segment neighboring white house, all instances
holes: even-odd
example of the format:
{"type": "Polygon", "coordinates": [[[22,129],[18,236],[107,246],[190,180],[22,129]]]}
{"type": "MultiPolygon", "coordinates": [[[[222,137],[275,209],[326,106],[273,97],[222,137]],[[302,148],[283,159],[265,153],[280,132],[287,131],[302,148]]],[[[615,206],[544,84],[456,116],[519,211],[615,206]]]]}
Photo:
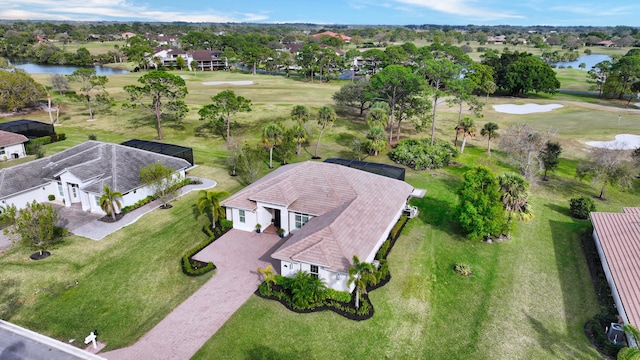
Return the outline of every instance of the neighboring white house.
{"type": "Polygon", "coordinates": [[[23,208],[31,201],[46,202],[52,194],[56,200],[64,202],[66,207],[79,206],[85,211],[104,214],[99,203],[105,185],[123,194],[122,207],[132,205],[150,195],[151,191],[141,184],[139,170],[150,164],[160,163],[173,169],[181,176],[185,176],[185,170],[192,166],[186,160],[126,146],[95,141],[88,141],[54,155],[0,170],[0,207],[12,204],[19,208],[23,208]]]}
{"type": "Polygon", "coordinates": [[[26,156],[26,153],[24,143],[28,142],[28,138],[23,135],[0,130],[0,160],[4,160],[17,159],[26,156]]]}
{"type": "Polygon", "coordinates": [[[285,276],[293,276],[298,271],[305,271],[322,279],[328,287],[341,291],[353,291],[353,285],[348,285],[348,270],[352,265],[353,256],[357,255],[361,261],[372,262],[377,252],[404,211],[411,196],[421,193],[403,181],[336,164],[310,161],[283,166],[220,203],[226,208],[226,218],[232,220],[234,228],[246,231],[253,231],[258,223],[264,229],[270,226],[284,229],[286,235],[291,234],[288,240],[270,256],[281,261],[280,273],[285,276]]]}

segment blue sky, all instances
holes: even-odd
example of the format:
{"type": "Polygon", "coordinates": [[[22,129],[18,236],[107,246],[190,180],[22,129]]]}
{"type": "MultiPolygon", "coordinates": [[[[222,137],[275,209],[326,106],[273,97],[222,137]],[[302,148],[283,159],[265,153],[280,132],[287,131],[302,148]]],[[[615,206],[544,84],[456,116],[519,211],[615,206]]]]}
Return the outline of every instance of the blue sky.
{"type": "Polygon", "coordinates": [[[502,24],[513,25],[576,25],[611,26],[620,25],[639,26],[640,0],[599,1],[585,0],[491,0],[327,0],[319,1],[297,0],[217,0],[44,0],[0,0],[0,19],[45,20],[77,20],[94,21],[98,20],[151,22],[156,21],[284,23],[300,22],[323,24],[380,24],[401,25],[405,24],[494,25],[502,24]]]}

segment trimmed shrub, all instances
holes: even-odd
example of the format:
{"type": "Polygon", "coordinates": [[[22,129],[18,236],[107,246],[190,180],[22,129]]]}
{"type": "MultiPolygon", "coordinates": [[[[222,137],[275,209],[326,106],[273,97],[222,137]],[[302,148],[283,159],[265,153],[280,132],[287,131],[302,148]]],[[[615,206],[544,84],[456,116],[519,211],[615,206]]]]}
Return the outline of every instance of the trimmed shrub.
{"type": "Polygon", "coordinates": [[[334,290],[335,289],[328,288],[325,293],[326,299],[329,300],[333,300],[338,302],[349,303],[351,300],[351,294],[347,292],[334,290]]]}
{"type": "Polygon", "coordinates": [[[136,202],[135,204],[123,207],[121,210],[121,214],[125,214],[138,208],[147,204],[152,201],[153,201],[153,197],[151,196],[147,196],[147,197],[136,202]]]}
{"type": "Polygon", "coordinates": [[[88,140],[97,140],[97,135],[93,134],[89,134],[88,136],[88,140]]]}
{"type": "Polygon", "coordinates": [[[66,140],[66,134],[64,133],[59,133],[61,134],[57,134],[57,141],[61,141],[66,140]]]}
{"type": "Polygon", "coordinates": [[[233,224],[231,220],[223,219],[222,218],[219,222],[220,227],[224,230],[228,230],[232,228],[233,226],[233,224]]]}
{"type": "Polygon", "coordinates": [[[48,200],[50,201],[54,201],[55,199],[55,195],[51,194],[48,195],[48,200]]]}
{"type": "Polygon", "coordinates": [[[569,199],[570,209],[570,214],[574,217],[580,219],[588,219],[590,212],[596,211],[596,207],[595,202],[591,197],[585,196],[580,196],[580,197],[569,199]]]}
{"type": "Polygon", "coordinates": [[[451,159],[457,156],[459,152],[452,144],[437,139],[432,147],[430,144],[430,139],[406,139],[399,142],[395,148],[389,152],[389,157],[395,162],[409,167],[415,170],[437,169],[449,165],[451,159]]]}

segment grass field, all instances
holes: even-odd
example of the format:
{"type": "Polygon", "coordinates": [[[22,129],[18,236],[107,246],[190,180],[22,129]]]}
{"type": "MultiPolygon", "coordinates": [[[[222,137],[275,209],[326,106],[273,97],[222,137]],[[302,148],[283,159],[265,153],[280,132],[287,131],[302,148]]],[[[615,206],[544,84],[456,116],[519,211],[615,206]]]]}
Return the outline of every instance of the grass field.
{"type": "MultiPolygon", "coordinates": [[[[599,358],[581,330],[585,321],[599,311],[580,243],[580,235],[590,223],[571,219],[567,214],[568,198],[580,194],[595,194],[594,187],[574,180],[575,160],[584,156],[584,140],[604,140],[618,133],[638,133],[637,114],[579,101],[577,97],[558,95],[517,99],[491,97],[477,128],[487,121],[497,122],[502,128],[522,120],[542,129],[550,126],[558,130],[558,139],[566,150],[559,171],[533,189],[534,221],[517,225],[512,240],[492,245],[469,241],[460,236],[451,215],[456,202],[455,191],[463,171],[474,163],[489,166],[496,174],[509,170],[498,151],[491,159],[486,157],[486,140],[478,137],[469,141],[464,155],[457,160],[464,166],[426,172],[407,171],[407,182],[428,189],[426,198],[415,202],[421,209],[420,217],[411,221],[390,256],[392,282],[370,294],[377,315],[365,322],[349,322],[331,312],[301,315],[287,311],[281,304],[252,297],[195,356],[206,360],[224,354],[231,358],[292,359],[297,358],[424,358],[439,359],[462,358],[496,359],[599,358]],[[490,104],[527,102],[564,104],[564,108],[548,113],[515,116],[494,112],[490,104]],[[456,276],[451,269],[455,262],[467,262],[473,266],[474,276],[466,278],[456,276]]],[[[202,238],[199,232],[203,219],[196,220],[191,212],[195,194],[181,198],[169,212],[155,211],[136,223],[97,243],[74,236],[53,251],[54,256],[42,262],[24,262],[30,251],[13,249],[0,255],[0,278],[5,287],[0,296],[11,294],[23,303],[9,320],[66,341],[98,328],[111,350],[134,342],[207,279],[189,279],[180,273],[178,258],[202,238]],[[59,289],[72,285],[52,298],[48,289],[59,289]]],[[[220,189],[235,192],[242,186],[224,170],[225,152],[222,139],[196,136],[198,108],[226,86],[204,86],[202,82],[220,80],[254,80],[254,85],[229,87],[254,101],[254,111],[237,116],[239,124],[233,135],[241,141],[258,142],[260,128],[269,121],[281,121],[288,126],[291,106],[305,103],[315,112],[320,106],[331,104],[331,94],[338,90],[342,82],[310,83],[297,79],[221,72],[192,74],[183,72],[190,92],[187,101],[191,111],[181,124],[166,125],[164,141],[193,147],[197,167],[191,174],[215,179],[220,189]]],[[[152,139],[157,135],[147,114],[115,107],[108,113],[98,113],[94,122],[88,122],[85,108],[65,96],[54,94],[54,101],[63,103],[63,122],[55,130],[66,133],[68,140],[46,146],[49,154],[85,141],[90,133],[97,135],[99,141],[120,142],[131,138],[152,139]]],[[[323,136],[319,155],[351,157],[350,141],[365,134],[365,122],[346,109],[338,109],[339,120],[323,136]]],[[[453,141],[458,109],[439,106],[437,137],[453,141]]],[[[638,190],[623,194],[612,189],[608,192],[610,201],[598,203],[599,210],[620,211],[621,206],[634,206],[640,199],[638,190]]],[[[121,86],[134,82],[140,74],[110,76],[107,90],[120,103],[127,100],[121,86]]],[[[406,125],[402,132],[404,137],[427,136],[406,125]]],[[[26,117],[48,121],[47,113],[34,113],[26,117]]],[[[318,129],[311,125],[310,141],[314,145],[318,129]]],[[[390,159],[383,155],[368,160],[388,163],[390,159]]],[[[48,76],[39,74],[36,79],[46,84],[48,76]]]]}

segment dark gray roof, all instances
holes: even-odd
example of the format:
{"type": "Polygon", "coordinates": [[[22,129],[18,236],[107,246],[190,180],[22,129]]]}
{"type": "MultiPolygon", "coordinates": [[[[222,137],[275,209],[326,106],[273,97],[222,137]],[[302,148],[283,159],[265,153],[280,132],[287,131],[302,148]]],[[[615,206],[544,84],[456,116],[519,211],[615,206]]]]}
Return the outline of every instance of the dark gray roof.
{"type": "Polygon", "coordinates": [[[175,170],[185,169],[191,166],[186,160],[120,145],[93,141],[88,141],[54,155],[0,170],[0,197],[6,197],[35,187],[44,185],[57,178],[66,171],[83,181],[96,180],[82,189],[90,192],[101,193],[104,185],[108,185],[112,190],[126,193],[141,186],[139,173],[140,169],[150,164],[158,162],[175,170]]]}

